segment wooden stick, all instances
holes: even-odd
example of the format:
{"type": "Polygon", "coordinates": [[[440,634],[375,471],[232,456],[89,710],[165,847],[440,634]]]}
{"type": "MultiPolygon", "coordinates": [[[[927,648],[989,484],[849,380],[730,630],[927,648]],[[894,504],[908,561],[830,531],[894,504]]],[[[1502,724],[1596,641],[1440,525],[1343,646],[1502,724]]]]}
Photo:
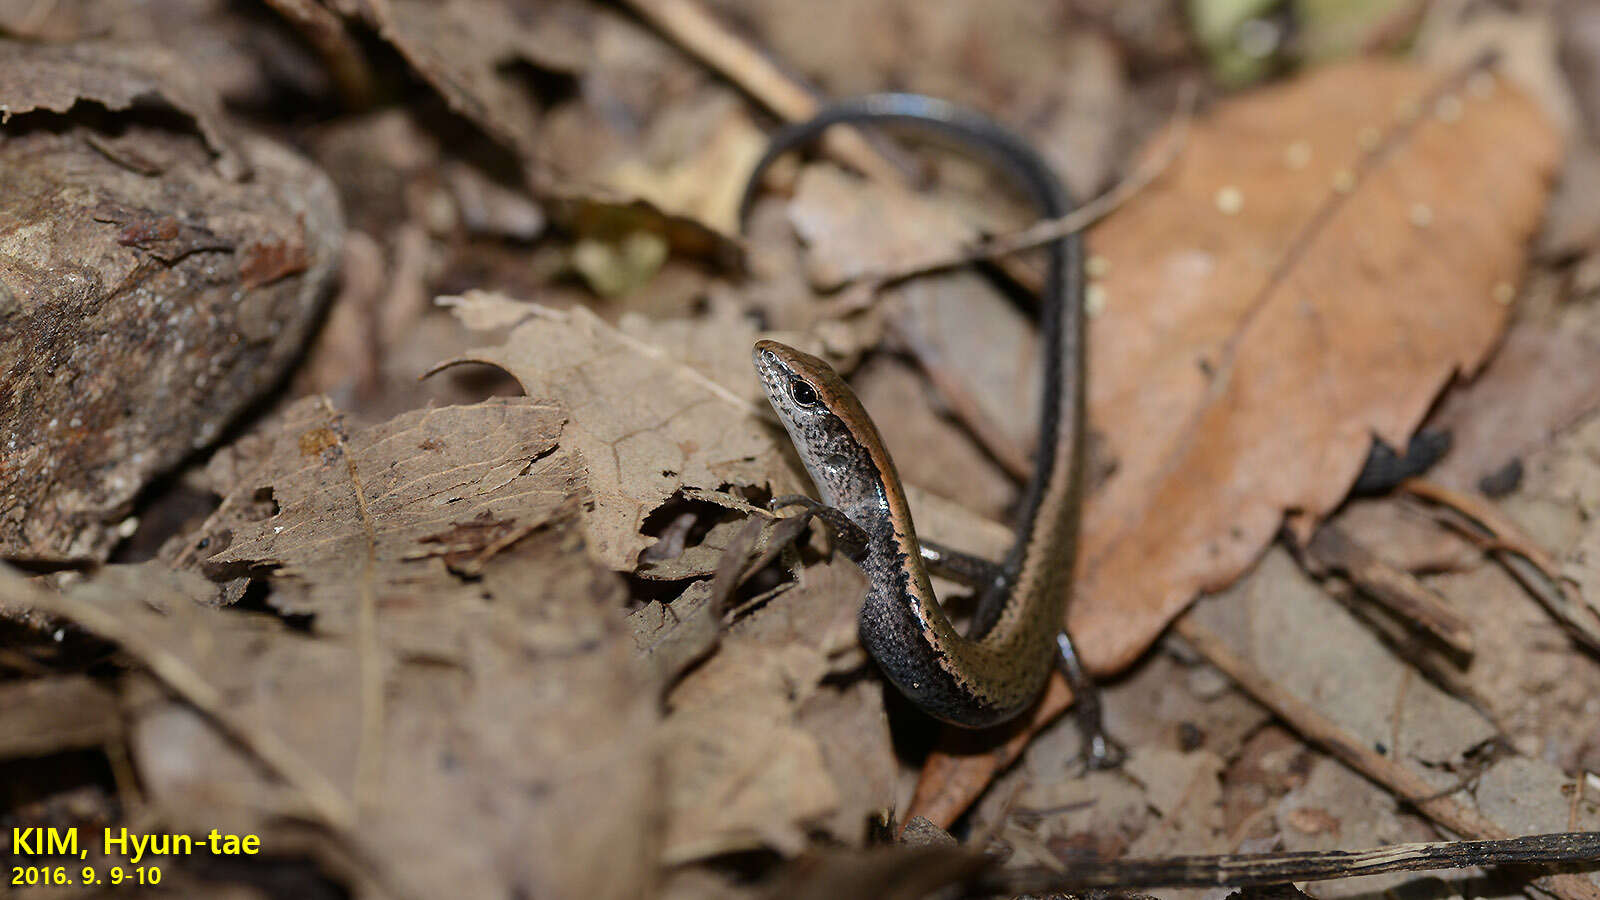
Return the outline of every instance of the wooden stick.
{"type": "MultiPolygon", "coordinates": [[[[669,37],[789,123],[814,117],[820,105],[812,92],[777,66],[755,46],[725,27],[701,6],[689,0],[626,0],[627,5],[669,37]]],[[[824,152],[871,178],[892,183],[904,181],[902,173],[875,150],[856,132],[845,129],[832,129],[823,138],[824,152]]]]}
{"type": "MultiPolygon", "coordinates": [[[[1211,663],[1235,681],[1244,691],[1269,708],[1306,739],[1399,796],[1443,828],[1465,838],[1478,841],[1508,839],[1506,831],[1473,808],[1437,793],[1436,789],[1408,767],[1366,746],[1309,704],[1284,689],[1236,652],[1219,636],[1187,614],[1175,621],[1174,629],[1211,663]]],[[[1600,900],[1600,888],[1583,875],[1561,874],[1539,878],[1535,884],[1562,900],[1600,900]]]]}
{"type": "Polygon", "coordinates": [[[1175,857],[1063,863],[1059,871],[1042,867],[993,872],[984,878],[973,895],[1026,893],[1071,892],[1103,888],[1199,887],[1227,886],[1244,887],[1352,877],[1392,872],[1462,868],[1475,866],[1589,861],[1600,858],[1600,832],[1579,832],[1539,835],[1499,840],[1411,843],[1358,851],[1323,851],[1175,857]]]}

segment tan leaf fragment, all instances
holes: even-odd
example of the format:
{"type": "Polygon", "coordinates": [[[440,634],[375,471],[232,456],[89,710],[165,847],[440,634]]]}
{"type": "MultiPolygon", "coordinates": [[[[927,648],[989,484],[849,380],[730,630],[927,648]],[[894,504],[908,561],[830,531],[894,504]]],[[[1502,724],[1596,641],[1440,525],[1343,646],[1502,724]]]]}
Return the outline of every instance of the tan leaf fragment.
{"type": "Polygon", "coordinates": [[[1183,155],[1164,177],[1094,231],[1092,249],[1109,260],[1106,313],[1092,322],[1091,417],[1118,457],[1117,471],[1087,506],[1079,582],[1069,619],[1091,668],[1111,671],[1129,664],[1198,591],[1226,584],[1253,560],[1290,509],[1318,517],[1339,502],[1363,462],[1372,434],[1401,446],[1448,379],[1479,366],[1499,334],[1523,260],[1523,246],[1541,214],[1560,143],[1534,106],[1502,82],[1487,91],[1444,90],[1461,115],[1441,114],[1425,102],[1443,77],[1411,66],[1365,61],[1321,69],[1286,85],[1233,100],[1196,125],[1183,155]]]}
{"type": "Polygon", "coordinates": [[[663,109],[651,132],[654,146],[646,148],[647,158],[630,157],[617,164],[603,179],[618,190],[632,193],[667,211],[695,219],[724,234],[735,235],[741,231],[737,216],[746,178],[766,146],[766,137],[752,122],[744,104],[731,94],[715,93],[706,101],[663,109]]]}
{"type": "Polygon", "coordinates": [[[503,346],[474,349],[446,366],[472,361],[498,366],[516,378],[530,397],[559,402],[569,415],[561,446],[578,454],[586,467],[595,501],[585,512],[585,528],[597,559],[619,571],[633,571],[640,553],[655,542],[641,531],[647,516],[685,485],[714,491],[725,484],[766,485],[782,479],[781,494],[800,490],[778,449],[777,435],[754,417],[757,386],[749,370],[748,353],[757,336],[750,324],[730,320],[725,327],[687,331],[683,343],[662,347],[617,330],[583,308],[563,313],[545,309],[515,328],[503,346]],[[709,372],[678,360],[687,357],[691,363],[715,365],[709,372]]]}
{"type": "Polygon", "coordinates": [[[767,716],[750,709],[707,710],[693,716],[670,716],[661,734],[673,750],[666,755],[666,773],[669,789],[665,861],[679,863],[733,851],[766,846],[794,856],[807,848],[807,833],[799,824],[831,813],[840,798],[827,774],[817,740],[782,717],[767,716]]]}
{"type": "Polygon", "coordinates": [[[788,214],[798,237],[808,245],[808,276],[818,287],[826,289],[881,271],[895,270],[922,262],[934,262],[957,253],[980,237],[978,230],[954,209],[901,187],[865,182],[829,165],[813,165],[802,170],[788,214]]]}
{"type": "Polygon", "coordinates": [[[864,580],[852,563],[837,558],[828,565],[807,567],[802,583],[740,617],[723,634],[718,652],[687,673],[669,696],[670,713],[663,740],[670,793],[666,856],[680,862],[720,853],[769,847],[789,856],[806,848],[806,834],[825,827],[841,840],[858,845],[865,831],[850,824],[866,822],[892,790],[897,769],[885,731],[859,734],[849,741],[849,750],[826,747],[836,728],[849,721],[859,726],[882,709],[876,698],[847,697],[822,681],[829,673],[857,667],[865,660],[854,635],[864,580]]]}
{"type": "Polygon", "coordinates": [[[714,647],[721,633],[720,611],[712,601],[711,581],[704,580],[694,582],[670,604],[651,603],[629,615],[637,649],[655,665],[665,680],[670,680],[700,659],[714,647]]]}
{"type": "Polygon", "coordinates": [[[213,151],[218,155],[218,167],[229,179],[243,179],[251,173],[252,165],[246,156],[216,94],[189,71],[184,60],[166,48],[154,44],[89,41],[69,44],[36,44],[0,40],[0,85],[4,85],[4,99],[0,103],[0,125],[12,116],[40,109],[66,114],[79,100],[92,100],[114,111],[158,99],[192,118],[213,151]]]}
{"type": "Polygon", "coordinates": [[[476,575],[488,559],[550,520],[582,485],[582,475],[571,454],[558,448],[564,415],[553,404],[498,397],[477,405],[413,411],[384,423],[347,434],[342,416],[317,397],[290,406],[277,426],[220,452],[210,467],[233,474],[235,488],[201,530],[220,550],[203,561],[210,572],[271,570],[274,589],[270,602],[287,613],[314,615],[318,633],[344,635],[352,632],[364,591],[372,591],[371,603],[391,610],[385,626],[408,633],[403,642],[449,643],[451,610],[439,594],[476,595],[478,591],[450,570],[476,575]]]}
{"type": "Polygon", "coordinates": [[[0,685],[0,721],[6,722],[6,729],[0,736],[0,760],[31,756],[45,756],[66,750],[97,746],[119,737],[121,729],[116,700],[110,691],[85,675],[67,675],[10,682],[0,685]]]}
{"type": "MultiPolygon", "coordinates": [[[[305,848],[324,864],[350,872],[370,891],[405,896],[584,896],[626,898],[650,894],[659,850],[651,831],[662,801],[653,736],[660,704],[654,677],[637,660],[620,610],[626,591],[618,578],[588,560],[575,517],[582,496],[572,495],[542,528],[488,561],[479,598],[419,596],[448,610],[459,652],[448,659],[414,657],[395,646],[305,635],[269,616],[203,607],[163,592],[166,579],[152,563],[143,593],[167,608],[165,614],[128,597],[137,580],[132,569],[114,586],[91,581],[74,589],[70,604],[44,602],[26,581],[0,570],[0,596],[55,611],[85,612],[80,624],[115,642],[153,673],[167,690],[155,690],[144,677],[128,679],[122,714],[131,721],[131,750],[142,788],[174,829],[203,833],[212,828],[260,834],[264,846],[305,848]],[[383,678],[378,707],[361,685],[373,651],[383,678]],[[370,767],[379,777],[364,787],[360,774],[370,767]],[[472,834],[474,839],[441,841],[440,834],[472,834]],[[377,723],[376,740],[367,740],[365,722],[377,723]]],[[[305,573],[319,591],[335,580],[358,580],[361,570],[318,567],[305,573]]],[[[379,632],[386,630],[385,617],[405,611],[388,605],[377,610],[379,632]]]]}
{"type": "Polygon", "coordinates": [[[1138,858],[1209,851],[1223,829],[1221,776],[1225,762],[1213,752],[1203,749],[1187,753],[1163,747],[1142,747],[1134,750],[1128,761],[1129,774],[1146,786],[1148,802],[1162,815],[1160,821],[1145,831],[1129,846],[1129,854],[1138,858]]]}

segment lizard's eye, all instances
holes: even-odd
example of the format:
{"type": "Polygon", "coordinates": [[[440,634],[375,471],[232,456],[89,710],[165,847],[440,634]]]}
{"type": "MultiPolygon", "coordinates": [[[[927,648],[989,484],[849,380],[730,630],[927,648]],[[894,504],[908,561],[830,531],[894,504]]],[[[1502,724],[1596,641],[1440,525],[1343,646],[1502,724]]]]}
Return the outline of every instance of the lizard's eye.
{"type": "Polygon", "coordinates": [[[802,408],[811,408],[817,405],[818,397],[814,387],[802,380],[796,379],[791,381],[790,388],[791,395],[795,403],[802,408]]]}

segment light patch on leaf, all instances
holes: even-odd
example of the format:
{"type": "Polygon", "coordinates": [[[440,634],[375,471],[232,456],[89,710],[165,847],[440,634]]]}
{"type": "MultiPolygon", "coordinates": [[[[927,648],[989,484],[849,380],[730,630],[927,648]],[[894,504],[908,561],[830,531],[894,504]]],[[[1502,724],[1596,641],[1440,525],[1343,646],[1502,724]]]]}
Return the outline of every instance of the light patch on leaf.
{"type": "MultiPolygon", "coordinates": [[[[779,433],[756,418],[758,387],[747,356],[758,335],[748,322],[728,315],[711,327],[683,328],[676,343],[656,344],[611,326],[583,308],[563,313],[547,309],[515,328],[502,346],[474,349],[451,363],[476,362],[499,366],[518,380],[531,398],[559,403],[569,415],[561,446],[578,454],[587,468],[594,502],[585,512],[585,528],[597,559],[619,571],[631,571],[654,539],[642,533],[646,517],[684,486],[715,490],[724,485],[772,485],[778,493],[801,490],[778,447],[779,433]]],[[[674,335],[670,323],[657,323],[661,334],[674,335]]]]}

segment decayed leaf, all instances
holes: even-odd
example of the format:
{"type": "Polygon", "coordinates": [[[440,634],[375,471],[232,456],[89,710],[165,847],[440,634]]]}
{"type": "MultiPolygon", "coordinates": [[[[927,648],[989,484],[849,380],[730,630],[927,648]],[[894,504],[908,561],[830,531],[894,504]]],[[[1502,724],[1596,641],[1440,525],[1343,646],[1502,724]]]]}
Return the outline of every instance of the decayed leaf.
{"type": "MultiPolygon", "coordinates": [[[[1528,689],[1549,674],[1512,674],[1503,667],[1528,665],[1515,646],[1537,640],[1535,628],[1507,617],[1508,609],[1490,610],[1473,593],[1488,595],[1538,617],[1537,607],[1499,579],[1486,591],[1463,590],[1461,576],[1450,576],[1441,589],[1481,621],[1485,644],[1468,676],[1481,687],[1477,693],[1506,708],[1492,710],[1496,721],[1439,688],[1396,655],[1336,601],[1322,594],[1282,549],[1274,549],[1248,577],[1220,595],[1203,601],[1189,614],[1260,671],[1264,679],[1327,718],[1356,746],[1374,747],[1413,776],[1444,791],[1460,788],[1463,774],[1473,772],[1467,756],[1500,734],[1497,725],[1536,720],[1565,742],[1577,730],[1583,698],[1592,695],[1596,667],[1582,655],[1541,653],[1559,672],[1575,681],[1573,692],[1551,690],[1546,682],[1534,691],[1561,694],[1538,713],[1508,707],[1529,703],[1528,689]]],[[[1576,804],[1569,793],[1570,780],[1546,760],[1511,757],[1495,764],[1464,794],[1451,794],[1459,802],[1472,802],[1488,827],[1506,834],[1527,834],[1588,827],[1594,813],[1593,804],[1576,804]]]]}
{"type": "MultiPolygon", "coordinates": [[[[1542,755],[1569,770],[1580,768],[1581,735],[1593,728],[1594,715],[1588,704],[1600,691],[1600,667],[1591,655],[1577,650],[1571,638],[1544,607],[1502,565],[1484,564],[1472,570],[1435,577],[1432,584],[1474,623],[1479,650],[1467,677],[1516,744],[1531,753],[1542,746],[1542,755]]],[[[1593,510],[1600,506],[1600,470],[1593,464],[1600,447],[1600,421],[1592,417],[1527,458],[1527,473],[1519,490],[1499,503],[1500,511],[1560,562],[1561,587],[1571,604],[1566,611],[1591,633],[1600,619],[1600,536],[1593,510]]],[[[1552,354],[1547,379],[1556,380],[1565,356],[1552,354]]]]}
{"type": "MultiPolygon", "coordinates": [[[[758,608],[729,629],[716,653],[686,675],[669,697],[671,710],[663,736],[669,791],[665,854],[680,862],[717,854],[768,847],[790,856],[805,849],[807,832],[826,825],[839,840],[861,842],[867,817],[877,811],[893,785],[892,751],[886,739],[874,742],[869,734],[856,737],[857,757],[842,759],[823,749],[838,718],[869,715],[822,681],[838,665],[834,657],[857,647],[854,626],[864,582],[852,563],[836,558],[830,565],[807,568],[803,584],[758,608]],[[863,770],[841,771],[840,767],[864,764],[863,770]]],[[[860,664],[859,654],[848,665],[860,664]]]]}
{"type": "Polygon", "coordinates": [[[0,689],[0,719],[8,726],[0,739],[0,759],[47,755],[65,750],[99,746],[120,736],[121,727],[115,696],[104,687],[81,674],[7,682],[0,689]]]}
{"type": "Polygon", "coordinates": [[[569,72],[583,69],[592,53],[586,35],[588,14],[579,6],[556,4],[517,8],[488,0],[395,0],[380,4],[363,4],[363,12],[379,31],[445,99],[453,109],[531,160],[535,155],[540,109],[517,64],[569,72]]]}
{"type": "MultiPolygon", "coordinates": [[[[0,33],[41,45],[58,45],[79,41],[96,41],[102,45],[155,44],[177,49],[187,67],[200,73],[200,82],[229,104],[259,109],[289,93],[306,97],[325,97],[332,80],[307,43],[289,22],[265,6],[240,6],[224,0],[180,0],[151,4],[98,3],[93,0],[62,0],[45,5],[24,2],[0,4],[0,33]]],[[[119,94],[135,84],[113,87],[119,94]]]]}
{"type": "Polygon", "coordinates": [[[320,398],[306,398],[287,410],[278,426],[221,453],[211,466],[236,486],[202,529],[203,539],[216,552],[201,556],[210,572],[270,571],[274,586],[270,602],[285,613],[314,615],[318,633],[351,634],[363,602],[391,609],[384,626],[433,646],[449,646],[455,631],[448,622],[455,612],[446,598],[469,598],[479,592],[454,572],[477,575],[494,556],[549,521],[582,486],[582,474],[571,453],[557,450],[564,416],[554,405],[515,398],[496,398],[478,405],[413,411],[376,426],[349,433],[341,415],[320,398]]]}
{"type": "Polygon", "coordinates": [[[762,152],[767,141],[734,95],[713,94],[709,100],[683,109],[665,109],[654,124],[653,135],[659,147],[646,147],[646,158],[626,158],[603,179],[619,190],[632,192],[666,210],[692,217],[725,234],[737,234],[740,230],[737,214],[746,176],[762,152]]]}
{"type": "Polygon", "coordinates": [[[1460,762],[1468,752],[1495,735],[1494,723],[1420,676],[1338,603],[1323,595],[1282,549],[1269,552],[1249,579],[1197,609],[1203,623],[1228,639],[1278,686],[1311,703],[1364,746],[1384,745],[1392,758],[1416,765],[1420,775],[1443,787],[1455,777],[1443,767],[1460,762]],[[1350,678],[1351,671],[1360,671],[1361,678],[1350,678]]]}
{"type": "Polygon", "coordinates": [[[808,277],[825,290],[868,274],[934,262],[958,252],[979,238],[979,231],[953,209],[901,187],[863,182],[829,165],[808,166],[801,174],[788,213],[796,233],[810,248],[808,277]]]}
{"type": "Polygon", "coordinates": [[[610,34],[597,11],[574,3],[522,8],[485,0],[399,0],[365,7],[366,16],[453,108],[517,154],[531,177],[531,185],[553,212],[581,234],[616,240],[635,230],[660,238],[680,252],[736,264],[740,257],[739,246],[724,234],[694,218],[669,212],[646,198],[616,186],[591,182],[574,186],[569,173],[557,177],[551,170],[539,129],[546,115],[520,66],[527,65],[574,75],[594,65],[598,42],[610,34]]]}
{"type": "Polygon", "coordinates": [[[213,151],[219,155],[218,168],[233,180],[249,175],[253,166],[240,145],[239,135],[228,125],[219,100],[209,87],[195,78],[176,54],[159,45],[91,42],[60,45],[24,43],[0,40],[0,85],[4,86],[0,102],[0,123],[13,116],[41,109],[65,114],[81,100],[93,100],[112,110],[125,110],[141,103],[164,102],[191,117],[213,151]]]}
{"type": "Polygon", "coordinates": [[[1537,224],[1559,145],[1532,104],[1486,72],[1428,98],[1443,76],[1400,65],[1364,62],[1317,71],[1289,85],[1236,100],[1196,127],[1183,156],[1163,178],[1092,234],[1093,251],[1109,260],[1106,311],[1092,325],[1091,416],[1119,460],[1116,472],[1087,508],[1079,580],[1070,620],[1090,667],[1106,671],[1129,664],[1197,591],[1225,584],[1253,560],[1289,509],[1315,518],[1337,504],[1363,462],[1372,434],[1400,446],[1451,376],[1477,368],[1499,334],[1523,258],[1523,243],[1537,224]]]}
{"type": "MultiPolygon", "coordinates": [[[[583,509],[592,552],[608,566],[665,580],[710,574],[744,523],[736,518],[717,523],[694,544],[684,544],[682,529],[670,525],[660,540],[642,533],[646,518],[684,489],[758,488],[778,495],[803,490],[779,447],[780,433],[757,420],[749,353],[757,334],[733,307],[713,303],[709,315],[693,321],[625,319],[619,330],[583,310],[561,313],[487,294],[452,299],[452,306],[465,320],[501,322],[525,316],[502,347],[472,351],[465,360],[495,364],[517,377],[531,397],[557,399],[569,415],[560,445],[583,460],[596,499],[583,509]]],[[[712,654],[688,670],[669,696],[670,713],[660,743],[666,769],[665,856],[676,862],[765,846],[788,855],[804,850],[809,832],[821,827],[852,843],[862,840],[867,817],[881,809],[894,779],[889,741],[857,741],[853,757],[830,756],[822,747],[842,719],[858,723],[870,713],[821,682],[832,671],[862,662],[855,634],[863,578],[851,563],[837,558],[829,565],[806,568],[801,584],[738,614],[712,654]]],[[[704,588],[691,587],[668,609],[636,612],[636,642],[666,676],[701,657],[717,635],[717,611],[705,608],[704,588]]]]}
{"type": "Polygon", "coordinates": [[[1458,489],[1474,490],[1484,478],[1544,448],[1554,436],[1600,409],[1600,394],[1583,374],[1600,370],[1600,307],[1592,303],[1564,306],[1545,315],[1527,315],[1514,324],[1482,375],[1463,389],[1450,392],[1430,420],[1431,426],[1449,430],[1455,439],[1452,452],[1426,475],[1430,479],[1458,489]]]}
{"type": "MultiPolygon", "coordinates": [[[[261,835],[263,847],[306,847],[388,896],[398,884],[419,895],[641,897],[654,881],[658,848],[652,830],[662,802],[652,733],[660,713],[656,681],[637,656],[620,612],[626,593],[621,580],[589,561],[578,530],[571,472],[533,474],[559,500],[541,527],[486,561],[476,590],[443,595],[422,584],[406,596],[391,589],[371,612],[373,623],[354,635],[306,635],[274,617],[198,606],[169,591],[170,575],[153,563],[125,570],[114,584],[90,580],[56,600],[8,570],[0,570],[0,598],[72,620],[117,644],[166,688],[155,692],[135,677],[124,696],[133,759],[144,791],[175,829],[202,832],[217,827],[261,835]],[[421,608],[434,608],[455,652],[424,655],[391,639],[394,619],[412,616],[421,608]],[[441,841],[440,834],[473,835],[474,839],[441,841]]],[[[368,571],[350,565],[305,571],[324,601],[354,596],[368,571]]],[[[390,428],[388,447],[402,446],[416,429],[390,428]]]]}
{"type": "Polygon", "coordinates": [[[10,117],[0,151],[7,186],[0,193],[0,374],[0,556],[55,561],[101,561],[122,534],[118,528],[133,500],[151,479],[215,438],[226,423],[276,382],[313,326],[335,270],[343,225],[332,183],[304,160],[271,141],[238,133],[226,125],[215,97],[167,51],[92,43],[57,47],[0,46],[0,111],[37,113],[10,117]],[[72,107],[80,99],[117,109],[164,99],[193,117],[206,138],[130,115],[120,129],[72,107]]]}
{"type": "MultiPolygon", "coordinates": [[[[641,532],[647,516],[685,485],[714,491],[724,485],[765,485],[782,478],[774,493],[792,493],[801,490],[784,463],[773,433],[754,418],[757,385],[749,372],[749,349],[758,337],[749,323],[729,315],[714,328],[686,330],[686,341],[672,352],[613,328],[583,308],[561,313],[528,305],[528,320],[513,330],[504,346],[474,350],[452,363],[477,362],[498,366],[516,378],[530,397],[556,399],[571,417],[561,443],[581,455],[596,502],[586,512],[586,530],[598,559],[619,571],[632,571],[641,553],[655,541],[641,532]]],[[[471,316],[470,308],[492,300],[482,298],[456,307],[471,316]]]]}

